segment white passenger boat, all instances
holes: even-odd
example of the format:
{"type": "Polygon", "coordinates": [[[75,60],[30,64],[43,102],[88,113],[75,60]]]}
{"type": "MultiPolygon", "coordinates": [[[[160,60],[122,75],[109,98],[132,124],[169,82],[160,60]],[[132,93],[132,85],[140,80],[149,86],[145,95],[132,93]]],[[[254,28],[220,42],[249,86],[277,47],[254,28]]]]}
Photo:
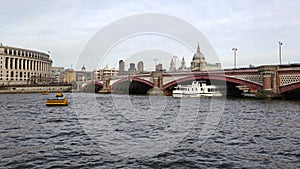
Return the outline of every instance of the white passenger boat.
{"type": "Polygon", "coordinates": [[[206,82],[197,81],[193,81],[192,84],[193,85],[178,85],[174,88],[173,93],[172,92],[173,97],[210,97],[218,97],[222,96],[222,95],[219,90],[215,85],[207,85],[206,82]]]}

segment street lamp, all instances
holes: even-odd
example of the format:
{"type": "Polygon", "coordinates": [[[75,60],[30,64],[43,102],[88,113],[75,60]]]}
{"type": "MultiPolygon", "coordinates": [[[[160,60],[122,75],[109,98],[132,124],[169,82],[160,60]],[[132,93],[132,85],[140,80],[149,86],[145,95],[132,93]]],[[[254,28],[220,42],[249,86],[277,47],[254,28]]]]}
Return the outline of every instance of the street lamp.
{"type": "Polygon", "coordinates": [[[239,49],[235,48],[232,48],[232,49],[234,52],[234,68],[236,68],[236,51],[239,49]]]}
{"type": "Polygon", "coordinates": [[[157,59],[153,59],[154,63],[155,63],[155,67],[154,69],[156,72],[156,62],[159,60],[157,59]]]}
{"type": "Polygon", "coordinates": [[[283,43],[279,41],[278,43],[279,45],[279,56],[280,66],[282,63],[282,47],[283,43]]]}
{"type": "MultiPolygon", "coordinates": [[[[93,71],[92,71],[92,83],[94,83],[95,82],[95,74],[97,72],[96,69],[93,69],[93,71]]],[[[101,72],[99,72],[100,74],[101,72]]],[[[100,70],[100,71],[102,71],[100,70]]]]}

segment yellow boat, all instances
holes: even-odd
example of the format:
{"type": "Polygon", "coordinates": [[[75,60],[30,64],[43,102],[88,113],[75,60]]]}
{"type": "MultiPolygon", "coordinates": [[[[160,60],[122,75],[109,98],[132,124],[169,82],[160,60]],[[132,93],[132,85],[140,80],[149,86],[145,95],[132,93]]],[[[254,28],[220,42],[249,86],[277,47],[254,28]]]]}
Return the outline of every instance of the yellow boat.
{"type": "Polygon", "coordinates": [[[44,91],[40,93],[43,95],[48,95],[48,91],[44,91]]]}
{"type": "Polygon", "coordinates": [[[63,94],[60,92],[59,91],[56,95],[56,97],[63,97],[63,94]]]}
{"type": "Polygon", "coordinates": [[[66,98],[62,99],[57,98],[55,99],[47,99],[46,104],[46,106],[67,106],[68,104],[68,102],[66,98]]]}

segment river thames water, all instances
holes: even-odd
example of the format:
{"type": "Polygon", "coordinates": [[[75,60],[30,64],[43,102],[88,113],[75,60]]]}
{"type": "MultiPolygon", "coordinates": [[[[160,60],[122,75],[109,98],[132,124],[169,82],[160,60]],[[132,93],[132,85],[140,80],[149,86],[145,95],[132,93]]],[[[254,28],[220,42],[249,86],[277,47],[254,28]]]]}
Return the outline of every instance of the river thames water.
{"type": "Polygon", "coordinates": [[[300,168],[300,101],[274,100],[269,100],[210,98],[178,99],[170,97],[122,95],[111,95],[72,93],[64,94],[69,100],[69,107],[45,107],[46,99],[55,95],[53,92],[48,95],[32,94],[0,94],[0,168],[300,168]]]}

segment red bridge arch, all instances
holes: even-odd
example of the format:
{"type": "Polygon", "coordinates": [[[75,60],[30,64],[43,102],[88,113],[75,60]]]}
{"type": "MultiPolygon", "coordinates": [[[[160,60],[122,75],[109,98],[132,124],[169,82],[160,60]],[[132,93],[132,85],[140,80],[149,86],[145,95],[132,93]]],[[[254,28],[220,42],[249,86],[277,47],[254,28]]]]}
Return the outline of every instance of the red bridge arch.
{"type": "Polygon", "coordinates": [[[296,83],[294,83],[284,86],[280,87],[280,89],[279,89],[281,94],[295,89],[300,89],[300,82],[296,83]]]}
{"type": "Polygon", "coordinates": [[[84,87],[83,85],[82,91],[88,91],[86,90],[92,86],[100,86],[100,88],[103,88],[104,86],[105,85],[99,82],[96,81],[94,82],[87,83],[84,87]]]}
{"type": "Polygon", "coordinates": [[[128,81],[133,81],[140,82],[144,84],[149,85],[151,87],[155,86],[154,85],[153,83],[143,79],[135,77],[131,78],[123,78],[112,84],[111,87],[112,88],[116,86],[121,83],[128,81]]]}
{"type": "Polygon", "coordinates": [[[254,89],[259,90],[263,89],[263,86],[258,84],[243,80],[231,77],[218,76],[212,75],[204,75],[200,76],[191,76],[176,80],[173,81],[166,84],[165,84],[163,88],[166,89],[181,82],[195,80],[217,80],[234,83],[236,84],[248,86],[250,88],[254,89]]]}

